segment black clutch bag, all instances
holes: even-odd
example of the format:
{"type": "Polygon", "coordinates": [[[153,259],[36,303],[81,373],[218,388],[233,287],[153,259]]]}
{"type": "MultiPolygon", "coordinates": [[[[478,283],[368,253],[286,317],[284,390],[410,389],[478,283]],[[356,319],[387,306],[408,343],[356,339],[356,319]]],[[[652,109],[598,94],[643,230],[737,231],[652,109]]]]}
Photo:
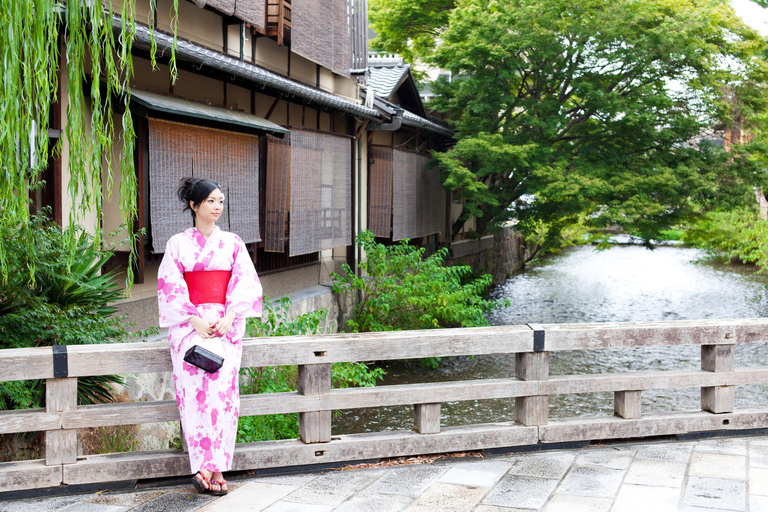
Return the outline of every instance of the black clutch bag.
{"type": "Polygon", "coordinates": [[[224,358],[198,344],[195,344],[187,350],[184,357],[184,361],[199,368],[200,368],[209,373],[213,373],[219,370],[223,363],[224,358]]]}

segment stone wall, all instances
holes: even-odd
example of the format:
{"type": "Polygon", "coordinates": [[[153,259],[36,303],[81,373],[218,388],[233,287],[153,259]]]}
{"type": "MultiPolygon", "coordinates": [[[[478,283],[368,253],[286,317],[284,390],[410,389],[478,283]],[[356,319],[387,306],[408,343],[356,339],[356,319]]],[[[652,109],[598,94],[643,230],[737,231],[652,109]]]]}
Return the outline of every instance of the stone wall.
{"type": "Polygon", "coordinates": [[[446,262],[452,265],[461,264],[470,266],[477,273],[492,275],[494,285],[502,283],[510,276],[524,267],[525,262],[530,256],[530,252],[522,235],[509,226],[498,229],[493,235],[488,235],[478,239],[464,240],[452,242],[449,247],[449,256],[446,262]]]}

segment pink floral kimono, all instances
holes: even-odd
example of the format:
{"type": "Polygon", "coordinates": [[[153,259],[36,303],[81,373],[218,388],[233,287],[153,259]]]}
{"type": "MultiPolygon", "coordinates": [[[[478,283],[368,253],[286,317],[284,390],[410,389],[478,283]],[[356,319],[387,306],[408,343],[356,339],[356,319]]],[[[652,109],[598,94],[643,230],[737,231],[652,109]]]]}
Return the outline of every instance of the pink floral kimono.
{"type": "Polygon", "coordinates": [[[260,317],[262,310],[262,287],[244,243],[237,235],[215,228],[208,240],[194,227],[169,239],[158,273],[159,326],[168,327],[177,402],[183,430],[189,450],[190,464],[193,473],[201,469],[217,472],[230,470],[236,440],[239,406],[239,389],[238,376],[242,351],[241,340],[245,332],[246,317],[260,317]],[[188,320],[190,316],[197,316],[213,322],[232,310],[238,315],[222,342],[224,349],[224,364],[218,371],[210,374],[182,360],[196,332],[188,320]],[[227,288],[225,304],[202,304],[195,306],[190,302],[188,288],[183,276],[185,271],[231,270],[231,277],[227,288]]]}

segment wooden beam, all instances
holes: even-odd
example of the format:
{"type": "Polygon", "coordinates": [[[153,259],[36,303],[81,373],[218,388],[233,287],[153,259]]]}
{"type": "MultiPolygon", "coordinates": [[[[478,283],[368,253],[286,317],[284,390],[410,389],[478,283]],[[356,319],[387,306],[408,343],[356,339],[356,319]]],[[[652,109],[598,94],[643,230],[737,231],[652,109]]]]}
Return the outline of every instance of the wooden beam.
{"type": "Polygon", "coordinates": [[[642,409],[641,402],[641,391],[618,391],[614,393],[614,412],[616,416],[627,419],[633,419],[640,418],[642,409]]]}
{"type": "Polygon", "coordinates": [[[414,405],[414,427],[415,431],[421,434],[432,434],[439,433],[441,429],[441,403],[429,403],[427,404],[418,404],[414,405]]]}
{"type": "MultiPolygon", "coordinates": [[[[45,464],[49,466],[63,464],[74,464],[77,460],[77,430],[53,429],[45,432],[45,464]]],[[[77,378],[53,378],[46,380],[46,413],[58,413],[77,410],[77,378]]]]}
{"type": "MultiPolygon", "coordinates": [[[[549,354],[545,351],[535,353],[515,353],[515,374],[517,378],[526,381],[543,381],[548,379],[549,371],[549,354]]],[[[516,397],[516,420],[526,426],[547,424],[549,397],[538,394],[534,396],[516,397]]]]}
{"type": "MultiPolygon", "coordinates": [[[[311,365],[300,365],[298,369],[298,390],[301,395],[307,396],[324,395],[330,393],[331,387],[331,364],[324,363],[311,365]]],[[[325,443],[331,441],[331,411],[320,411],[316,412],[299,412],[299,429],[300,439],[305,443],[325,443]]]]}
{"type": "MultiPolygon", "coordinates": [[[[735,344],[727,345],[701,345],[701,369],[707,371],[717,373],[732,372],[734,368],[735,356],[735,344]]],[[[735,388],[732,386],[707,386],[701,388],[701,405],[703,410],[718,414],[729,412],[733,412],[735,399],[735,388]]]]}

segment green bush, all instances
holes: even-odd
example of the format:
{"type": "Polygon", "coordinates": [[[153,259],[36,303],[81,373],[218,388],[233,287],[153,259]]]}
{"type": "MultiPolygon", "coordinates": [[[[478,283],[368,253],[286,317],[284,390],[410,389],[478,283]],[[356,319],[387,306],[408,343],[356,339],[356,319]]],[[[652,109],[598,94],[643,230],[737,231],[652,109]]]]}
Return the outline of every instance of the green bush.
{"type": "MultiPolygon", "coordinates": [[[[76,228],[65,232],[40,214],[31,222],[32,238],[17,229],[1,228],[0,241],[7,251],[3,264],[8,276],[7,280],[0,282],[0,349],[48,346],[55,344],[71,345],[126,341],[133,335],[126,330],[127,323],[124,317],[115,316],[115,308],[105,305],[122,297],[113,273],[102,273],[101,269],[112,254],[102,250],[99,243],[86,233],[76,228]],[[29,239],[34,240],[34,246],[29,246],[29,239]]],[[[44,380],[0,383],[0,410],[44,407],[44,380]]],[[[81,377],[78,382],[78,403],[85,404],[112,401],[113,384],[125,384],[120,376],[81,377]]]]}
{"type": "Polygon", "coordinates": [[[372,233],[365,231],[358,238],[357,243],[365,250],[366,260],[359,264],[360,276],[356,275],[347,264],[343,266],[344,274],[333,274],[333,290],[337,293],[351,292],[360,294],[360,299],[347,326],[352,332],[364,332],[435,328],[444,327],[472,327],[489,325],[487,315],[491,310],[507,305],[506,301],[491,301],[482,297],[493,280],[489,274],[471,280],[471,268],[467,266],[443,266],[448,248],[442,248],[429,257],[424,258],[424,249],[412,246],[405,240],[395,245],[385,246],[376,242],[372,233]]]}
{"type": "MultiPolygon", "coordinates": [[[[266,295],[263,299],[264,306],[263,319],[248,319],[246,335],[252,337],[309,335],[322,333],[321,325],[328,313],[326,309],[310,312],[291,320],[289,316],[291,302],[286,296],[275,302],[270,301],[266,295]]],[[[298,413],[243,417],[239,418],[237,442],[250,442],[281,439],[291,439],[299,437],[298,424],[298,413]]],[[[243,383],[241,389],[243,394],[291,392],[297,390],[297,378],[298,370],[296,366],[249,368],[240,369],[243,383]]],[[[366,364],[358,362],[332,363],[331,370],[333,387],[340,388],[359,386],[370,387],[383,377],[384,371],[380,368],[369,368],[366,364]]]]}
{"type": "Polygon", "coordinates": [[[706,250],[711,256],[723,258],[729,260],[735,258],[743,262],[757,265],[764,269],[768,266],[768,222],[759,219],[759,212],[757,208],[741,208],[728,211],[714,211],[706,214],[689,228],[684,234],[682,238],[684,242],[706,250]]]}

